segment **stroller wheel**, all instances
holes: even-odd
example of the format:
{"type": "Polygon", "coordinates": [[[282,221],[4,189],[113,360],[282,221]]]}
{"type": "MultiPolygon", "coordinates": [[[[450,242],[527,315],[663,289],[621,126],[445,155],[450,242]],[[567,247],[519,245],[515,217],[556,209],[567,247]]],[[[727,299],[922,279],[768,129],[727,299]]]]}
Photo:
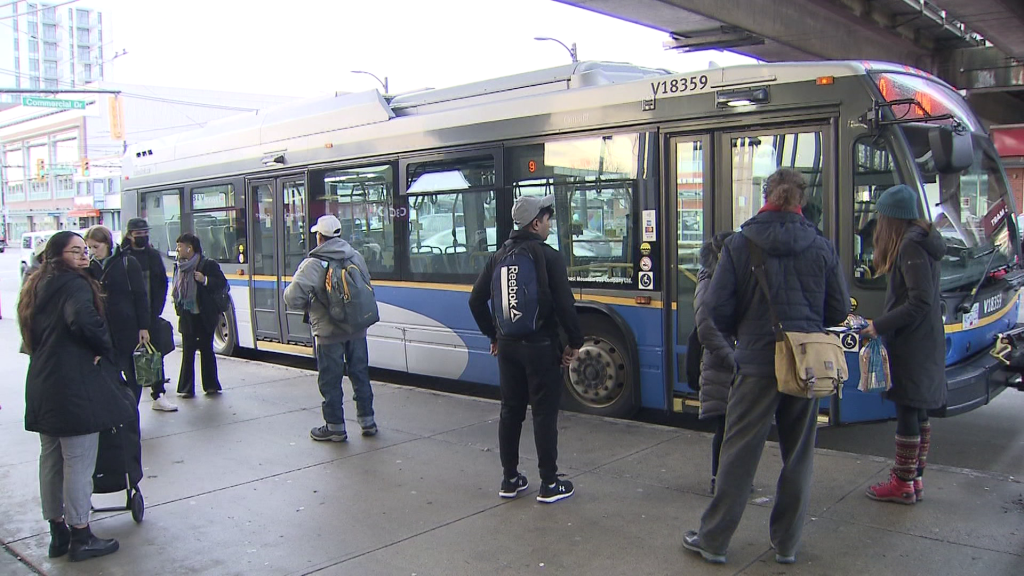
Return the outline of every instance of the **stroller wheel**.
{"type": "Polygon", "coordinates": [[[140,523],[143,519],[145,510],[145,505],[143,495],[136,489],[133,496],[131,497],[130,506],[131,514],[133,519],[136,523],[140,523]]]}

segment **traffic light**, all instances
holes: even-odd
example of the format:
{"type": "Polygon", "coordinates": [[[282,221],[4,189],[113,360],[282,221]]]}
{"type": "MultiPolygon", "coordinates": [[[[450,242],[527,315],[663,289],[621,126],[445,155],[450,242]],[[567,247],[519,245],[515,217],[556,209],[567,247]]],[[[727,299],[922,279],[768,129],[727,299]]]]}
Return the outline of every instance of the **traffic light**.
{"type": "Polygon", "coordinates": [[[82,158],[81,161],[81,172],[82,176],[88,177],[90,174],[90,160],[87,158],[82,158]]]}
{"type": "Polygon", "coordinates": [[[45,159],[39,158],[36,165],[36,177],[40,180],[44,179],[45,171],[45,159]]]}

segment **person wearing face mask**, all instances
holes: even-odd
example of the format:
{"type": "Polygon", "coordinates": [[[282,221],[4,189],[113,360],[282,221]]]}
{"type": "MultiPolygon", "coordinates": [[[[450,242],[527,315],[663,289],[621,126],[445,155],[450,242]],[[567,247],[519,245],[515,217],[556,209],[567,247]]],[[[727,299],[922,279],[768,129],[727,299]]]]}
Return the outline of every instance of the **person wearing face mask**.
{"type": "MultiPolygon", "coordinates": [[[[173,342],[160,341],[161,335],[170,335],[172,329],[160,330],[160,325],[168,322],[161,317],[166,303],[169,283],[165,265],[161,253],[149,244],[149,226],[144,218],[133,218],[128,221],[124,239],[121,246],[123,251],[130,256],[139,264],[144,278],[143,285],[147,294],[149,323],[156,348],[165,351],[173,349],[173,342]]],[[[161,377],[161,381],[151,388],[151,396],[153,400],[151,406],[153,410],[170,412],[177,411],[178,407],[169,401],[166,396],[165,384],[168,380],[161,377]]]]}
{"type": "Polygon", "coordinates": [[[182,397],[191,398],[195,396],[195,355],[198,350],[201,357],[202,386],[206,395],[215,395],[221,392],[213,343],[214,332],[219,324],[221,313],[216,304],[215,297],[216,292],[226,289],[227,281],[217,261],[203,257],[201,243],[198,237],[190,233],[184,233],[176,241],[178,261],[175,267],[172,295],[175,308],[179,317],[179,330],[182,335],[182,359],[177,391],[182,397]]]}
{"type": "Polygon", "coordinates": [[[94,226],[87,231],[85,238],[91,257],[88,271],[102,286],[105,297],[105,315],[117,359],[128,383],[135,395],[137,403],[141,397],[141,388],[137,383],[133,357],[134,351],[139,344],[150,342],[150,322],[147,298],[141,268],[135,259],[131,258],[118,247],[114,245],[111,231],[103,226],[94,226]]]}

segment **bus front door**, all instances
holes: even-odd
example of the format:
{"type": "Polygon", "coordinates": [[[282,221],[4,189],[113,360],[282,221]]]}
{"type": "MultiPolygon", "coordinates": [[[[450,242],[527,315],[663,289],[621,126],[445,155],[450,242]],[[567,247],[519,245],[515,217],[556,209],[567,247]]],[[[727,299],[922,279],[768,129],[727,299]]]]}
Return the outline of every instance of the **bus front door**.
{"type": "Polygon", "coordinates": [[[669,378],[669,398],[675,397],[673,409],[680,412],[685,404],[698,405],[693,395],[697,385],[688,381],[687,363],[700,358],[688,358],[686,354],[699,354],[699,350],[688,350],[689,337],[695,326],[693,302],[700,262],[700,250],[704,242],[711,237],[711,173],[710,136],[705,135],[669,137],[667,151],[669,166],[664,210],[667,217],[665,235],[670,272],[666,313],[671,316],[665,324],[672,333],[669,339],[673,344],[671,359],[673,377],[669,378]],[[691,397],[683,401],[683,395],[691,397]]]}
{"type": "Polygon", "coordinates": [[[298,265],[310,250],[310,234],[307,219],[307,195],[304,177],[300,175],[269,180],[251,181],[249,185],[251,224],[251,253],[253,272],[250,285],[254,327],[257,348],[275,351],[297,351],[292,346],[312,346],[312,340],[308,325],[303,322],[303,312],[285,309],[283,293],[298,265]]]}

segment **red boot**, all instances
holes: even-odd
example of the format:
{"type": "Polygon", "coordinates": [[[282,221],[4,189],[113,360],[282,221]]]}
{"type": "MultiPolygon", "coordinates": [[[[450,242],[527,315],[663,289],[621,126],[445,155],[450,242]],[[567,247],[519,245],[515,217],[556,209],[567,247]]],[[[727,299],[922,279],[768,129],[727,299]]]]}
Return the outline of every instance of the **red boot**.
{"type": "Polygon", "coordinates": [[[921,476],[918,476],[914,479],[913,484],[915,495],[915,501],[919,502],[923,500],[923,480],[921,476]]]}
{"type": "Polygon", "coordinates": [[[916,500],[914,489],[913,481],[907,481],[900,478],[893,471],[889,480],[869,487],[866,494],[869,498],[880,501],[894,502],[904,504],[914,504],[916,500]]]}

